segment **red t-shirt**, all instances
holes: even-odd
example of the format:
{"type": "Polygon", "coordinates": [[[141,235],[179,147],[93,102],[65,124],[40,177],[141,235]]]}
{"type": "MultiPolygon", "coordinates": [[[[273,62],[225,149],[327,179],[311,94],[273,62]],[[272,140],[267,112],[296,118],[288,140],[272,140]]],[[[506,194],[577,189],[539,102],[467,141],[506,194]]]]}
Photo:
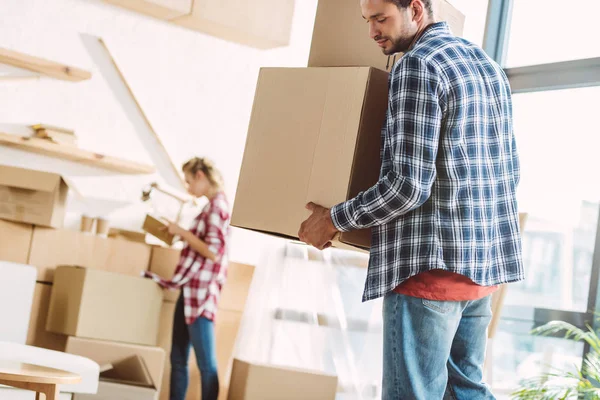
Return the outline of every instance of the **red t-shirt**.
{"type": "Polygon", "coordinates": [[[480,299],[489,295],[498,289],[498,286],[480,286],[465,276],[448,271],[436,269],[418,274],[405,281],[393,290],[397,293],[409,296],[431,300],[446,301],[467,301],[480,299]]]}

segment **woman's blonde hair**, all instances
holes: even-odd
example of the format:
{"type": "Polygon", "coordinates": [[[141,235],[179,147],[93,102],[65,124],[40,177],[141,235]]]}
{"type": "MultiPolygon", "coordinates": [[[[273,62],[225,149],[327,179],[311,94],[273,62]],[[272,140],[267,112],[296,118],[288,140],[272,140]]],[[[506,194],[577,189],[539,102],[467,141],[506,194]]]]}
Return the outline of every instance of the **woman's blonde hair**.
{"type": "Polygon", "coordinates": [[[196,175],[198,171],[202,171],[206,176],[210,183],[215,187],[219,189],[223,189],[224,182],[221,174],[212,161],[205,158],[194,157],[182,165],[182,170],[184,173],[188,173],[194,176],[196,175]]]}

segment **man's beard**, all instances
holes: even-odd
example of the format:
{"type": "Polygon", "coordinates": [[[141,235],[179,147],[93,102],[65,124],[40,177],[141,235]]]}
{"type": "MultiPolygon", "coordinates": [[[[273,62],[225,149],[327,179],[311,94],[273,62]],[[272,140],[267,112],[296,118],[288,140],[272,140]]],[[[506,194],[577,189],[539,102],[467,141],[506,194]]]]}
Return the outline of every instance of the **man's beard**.
{"type": "MultiPolygon", "coordinates": [[[[388,38],[388,40],[391,44],[391,47],[387,49],[383,49],[383,53],[388,56],[398,53],[403,53],[407,51],[410,47],[413,41],[414,37],[410,38],[395,38],[397,39],[388,38]]],[[[379,40],[376,37],[375,40],[379,40]]]]}

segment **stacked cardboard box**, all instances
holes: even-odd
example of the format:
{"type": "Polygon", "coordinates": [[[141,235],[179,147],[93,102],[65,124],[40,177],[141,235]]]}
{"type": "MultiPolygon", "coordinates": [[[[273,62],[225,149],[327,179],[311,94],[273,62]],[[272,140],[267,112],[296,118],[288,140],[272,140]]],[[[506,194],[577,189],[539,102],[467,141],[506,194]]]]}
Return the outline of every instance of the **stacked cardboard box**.
{"type": "MultiPolygon", "coordinates": [[[[234,207],[231,225],[290,238],[296,238],[301,222],[311,214],[303,207],[310,201],[328,207],[347,200],[376,183],[380,172],[380,133],[385,120],[388,97],[388,78],[386,70],[393,64],[369,37],[367,25],[362,18],[359,1],[352,2],[350,6],[343,0],[320,0],[318,7],[308,68],[264,68],[260,71],[234,207]]],[[[461,35],[464,17],[445,0],[434,0],[434,12],[438,20],[448,20],[454,32],[461,35]]],[[[370,247],[370,231],[343,232],[334,246],[366,249],[370,247]]]]}
{"type": "MultiPolygon", "coordinates": [[[[221,387],[220,399],[226,399],[234,349],[254,271],[253,266],[236,263],[230,263],[228,267],[227,280],[222,290],[215,322],[215,332],[218,369],[221,387]]],[[[162,308],[159,337],[159,346],[165,350],[168,358],[171,348],[173,320],[178,292],[167,292],[162,308]]],[[[154,247],[152,251],[150,270],[155,273],[167,279],[172,277],[178,262],[180,251],[175,249],[160,247],[154,247]]],[[[190,380],[187,398],[194,400],[200,398],[200,376],[196,363],[195,355],[192,350],[189,363],[190,380]]],[[[165,400],[169,398],[170,363],[168,359],[165,364],[165,371],[160,399],[165,400]]]]}
{"type": "Polygon", "coordinates": [[[158,326],[162,302],[162,291],[155,283],[140,277],[141,273],[149,268],[150,248],[147,244],[107,238],[62,229],[69,187],[65,179],[59,175],[45,172],[4,166],[0,166],[0,261],[31,265],[37,268],[37,282],[26,306],[32,311],[25,316],[29,321],[27,335],[22,340],[30,345],[58,351],[66,351],[87,356],[99,362],[112,365],[112,372],[108,371],[114,385],[117,372],[121,370],[126,357],[139,357],[139,364],[127,360],[127,370],[138,364],[149,370],[153,387],[135,397],[136,386],[119,384],[110,391],[120,390],[135,399],[154,399],[158,397],[165,360],[164,350],[157,346],[158,326]],[[62,265],[76,265],[81,267],[59,267],[62,265]]]}
{"type": "Polygon", "coordinates": [[[62,228],[64,221],[66,200],[69,188],[65,178],[57,174],[40,171],[4,166],[0,166],[0,219],[23,223],[56,228],[62,228]]]}
{"type": "Polygon", "coordinates": [[[148,268],[151,250],[150,246],[142,243],[87,234],[83,232],[59,229],[50,229],[36,226],[33,231],[30,249],[27,263],[38,268],[38,281],[50,283],[54,281],[54,271],[57,266],[64,265],[74,265],[93,269],[109,271],[131,276],[138,277],[148,268]]]}
{"type": "MultiPolygon", "coordinates": [[[[37,281],[27,307],[32,312],[23,317],[30,322],[26,338],[24,331],[22,341],[35,346],[82,355],[94,360],[109,369],[103,374],[98,396],[76,398],[101,400],[125,397],[142,400],[158,398],[162,382],[167,382],[162,394],[168,393],[169,362],[165,356],[170,350],[173,314],[178,292],[168,292],[163,302],[163,292],[155,282],[141,277],[142,272],[150,269],[167,278],[172,277],[181,251],[169,248],[151,247],[144,242],[101,237],[86,233],[62,229],[68,188],[65,179],[55,174],[17,168],[0,166],[0,261],[33,265],[37,270],[37,281]]],[[[233,349],[253,271],[253,267],[232,264],[229,283],[225,288],[216,328],[220,380],[226,389],[233,349]]],[[[199,374],[192,358],[192,381],[190,397],[199,398],[199,374]]]]}
{"type": "Polygon", "coordinates": [[[55,349],[90,358],[102,366],[108,366],[108,372],[102,374],[98,395],[76,395],[75,399],[100,400],[112,398],[128,398],[138,400],[155,400],[160,390],[165,359],[165,351],[157,346],[160,313],[163,299],[162,290],[151,280],[101,270],[60,265],[55,271],[48,309],[44,334],[38,335],[46,339],[52,335],[57,340],[50,343],[55,349]],[[145,375],[147,370],[147,379],[142,379],[145,375]]]}

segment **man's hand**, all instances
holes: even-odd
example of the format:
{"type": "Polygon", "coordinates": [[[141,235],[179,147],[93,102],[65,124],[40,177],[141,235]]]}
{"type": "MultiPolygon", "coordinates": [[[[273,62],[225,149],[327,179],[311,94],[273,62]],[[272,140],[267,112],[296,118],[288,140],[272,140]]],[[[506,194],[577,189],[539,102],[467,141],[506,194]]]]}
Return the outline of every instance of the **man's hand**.
{"type": "Polygon", "coordinates": [[[306,205],[307,210],[312,211],[312,215],[305,221],[301,225],[298,235],[300,240],[321,250],[331,247],[331,241],[338,232],[331,219],[330,210],[321,206],[315,204],[311,202],[306,205]]]}

